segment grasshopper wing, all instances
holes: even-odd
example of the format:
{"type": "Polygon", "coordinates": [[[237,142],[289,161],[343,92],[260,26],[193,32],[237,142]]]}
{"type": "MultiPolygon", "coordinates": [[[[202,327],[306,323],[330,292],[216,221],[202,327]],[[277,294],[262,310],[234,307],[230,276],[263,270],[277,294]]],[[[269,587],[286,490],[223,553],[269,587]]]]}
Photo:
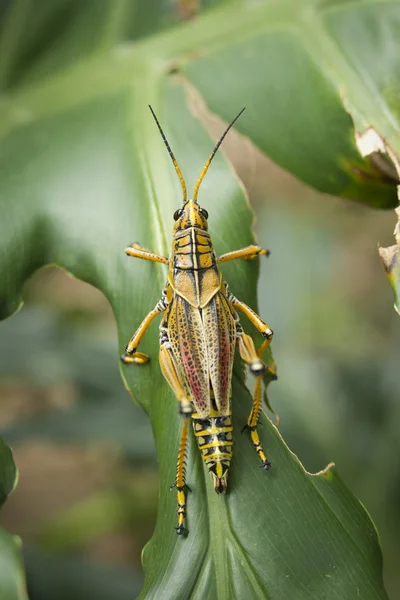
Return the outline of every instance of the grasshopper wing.
{"type": "Polygon", "coordinates": [[[200,309],[193,307],[183,298],[176,295],[173,301],[168,318],[168,330],[169,338],[175,359],[181,373],[184,377],[187,387],[190,391],[197,411],[200,417],[207,417],[210,411],[210,389],[208,372],[206,343],[200,309]]]}
{"type": "Polygon", "coordinates": [[[235,321],[229,308],[226,298],[222,293],[217,293],[203,309],[203,320],[205,336],[207,341],[207,359],[210,379],[214,393],[216,405],[222,415],[227,414],[230,409],[231,383],[236,339],[236,328],[235,321]]]}

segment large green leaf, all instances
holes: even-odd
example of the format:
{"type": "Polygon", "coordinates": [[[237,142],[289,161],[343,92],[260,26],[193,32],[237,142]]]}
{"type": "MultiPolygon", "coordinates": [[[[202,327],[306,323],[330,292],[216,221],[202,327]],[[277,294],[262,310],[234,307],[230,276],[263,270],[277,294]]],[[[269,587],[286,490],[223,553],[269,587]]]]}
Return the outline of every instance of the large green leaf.
{"type": "MultiPolygon", "coordinates": [[[[122,249],[134,239],[158,252],[168,253],[171,216],[180,201],[179,184],[146,105],[153,103],[190,184],[196,178],[213,144],[199,122],[189,111],[185,81],[171,73],[181,69],[200,91],[213,111],[228,119],[245,103],[249,107],[238,127],[279,163],[322,191],[346,195],[376,206],[389,207],[397,203],[395,187],[358,154],[351,120],[341,103],[338,84],[344,84],[346,99],[396,147],[394,116],[377,81],[380,103],[368,94],[363,65],[390,46],[390,57],[396,46],[396,6],[390,3],[289,2],[227,3],[192,22],[153,37],[115,47],[118,40],[138,37],[140,21],[131,36],[127,33],[110,0],[91,22],[91,45],[82,33],[92,5],[65,1],[74,18],[67,21],[65,46],[50,39],[39,48],[33,43],[53,9],[37,13],[30,44],[20,55],[11,28],[21,36],[30,23],[22,3],[17,5],[3,31],[3,87],[12,89],[3,99],[0,121],[2,140],[0,199],[1,315],[8,316],[20,306],[23,282],[34,270],[53,262],[103,291],[117,320],[120,351],[147,311],[157,302],[167,274],[163,267],[127,259],[122,249]],[[357,13],[364,52],[344,49],[352,40],[343,25],[357,13]],[[379,25],[371,30],[371,10],[379,25]]],[[[135,399],[149,414],[158,451],[160,472],[160,505],[156,531],[144,554],[146,577],[142,598],[222,598],[241,597],[284,599],[386,599],[381,577],[381,558],[376,532],[365,511],[344,487],[334,469],[315,476],[307,474],[268,420],[262,416],[261,438],[274,467],[272,473],[263,473],[247,435],[239,433],[251,408],[251,398],[238,365],[233,380],[235,443],[229,495],[217,498],[194,446],[188,457],[188,482],[193,492],[188,497],[188,538],[178,538],[174,531],[176,500],[168,488],[174,479],[180,420],[172,395],[162,379],[157,362],[157,329],[152,325],[142,347],[153,359],[147,366],[123,368],[123,376],[135,399]]],[[[241,188],[222,154],[217,155],[201,191],[200,201],[210,212],[210,230],[218,253],[252,243],[252,216],[241,188]]],[[[224,266],[224,274],[235,294],[255,308],[257,264],[243,262],[224,266]]],[[[398,63],[386,59],[383,70],[390,78],[398,63]]]]}
{"type": "Polygon", "coordinates": [[[228,24],[222,25],[227,16],[223,10],[209,26],[220,29],[220,35],[213,41],[208,30],[207,46],[201,35],[201,24],[196,28],[201,49],[194,59],[184,60],[184,72],[200,92],[212,110],[228,120],[238,105],[246,105],[249,109],[236,127],[247,135],[275,161],[320,191],[360,199],[373,206],[384,208],[397,205],[394,180],[383,193],[384,174],[380,177],[366,160],[362,161],[356,148],[351,118],[342,106],[344,97],[347,109],[354,108],[360,122],[376,129],[396,153],[400,156],[398,84],[398,73],[400,66],[398,28],[400,20],[400,8],[397,2],[353,2],[314,0],[299,2],[278,0],[262,3],[246,12],[243,8],[229,14],[228,24]]]}
{"type": "Polygon", "coordinates": [[[15,79],[21,86],[54,72],[56,76],[29,89],[24,88],[5,104],[3,126],[6,130],[15,122],[27,121],[126,89],[126,85],[138,83],[147,101],[152,100],[155,82],[172,70],[182,70],[203,95],[212,110],[228,120],[245,104],[249,109],[237,126],[275,160],[308,183],[323,191],[355,198],[374,206],[389,208],[398,204],[393,183],[360,156],[356,147],[352,122],[342,103],[341,93],[363,122],[375,128],[396,153],[400,153],[396,76],[399,66],[398,38],[397,33],[400,16],[398,3],[379,0],[351,2],[315,0],[300,2],[276,0],[255,3],[246,1],[228,2],[190,23],[168,30],[161,35],[143,39],[130,46],[127,41],[149,31],[149,21],[160,26],[174,20],[169,2],[158,0],[139,11],[126,2],[123,10],[112,0],[93,1],[80,5],[72,0],[63,0],[63,10],[49,2],[32,18],[18,2],[9,16],[9,28],[5,27],[0,64],[4,87],[11,87],[15,79]],[[62,68],[74,61],[78,61],[64,73],[62,68]],[[86,34],[90,15],[90,37],[86,34]],[[23,42],[16,44],[16,33],[23,42]],[[63,28],[63,35],[59,34],[60,22],[63,28]]]}
{"type": "MultiPolygon", "coordinates": [[[[168,490],[174,476],[180,422],[176,404],[162,378],[156,360],[149,365],[124,369],[124,375],[134,396],[150,415],[159,455],[161,485],[159,518],[153,542],[145,549],[144,563],[148,577],[144,595],[180,598],[214,596],[218,585],[220,597],[230,597],[251,585],[254,597],[308,597],[311,588],[323,599],[338,594],[351,598],[357,588],[363,589],[365,598],[385,598],[380,577],[380,556],[374,529],[360,506],[353,500],[349,517],[356,529],[344,521],[339,505],[350,503],[334,478],[327,486],[335,500],[328,502],[312,477],[307,475],[266,419],[261,435],[275,468],[269,477],[261,469],[247,436],[238,434],[250,409],[250,395],[236,375],[234,381],[235,456],[231,476],[231,494],[226,498],[216,497],[196,451],[189,454],[188,480],[193,492],[189,497],[188,516],[189,538],[181,540],[174,534],[175,496],[168,490]]],[[[170,174],[171,166],[150,117],[133,131],[122,126],[131,120],[135,98],[113,98],[43,121],[9,135],[7,159],[10,163],[9,191],[4,197],[9,225],[3,232],[3,240],[11,245],[4,258],[13,259],[9,267],[10,279],[14,284],[42,262],[55,262],[103,290],[112,305],[118,324],[121,349],[140,319],[157,300],[166,275],[161,267],[128,260],[121,250],[127,242],[137,238],[148,247],[165,250],[166,232],[158,215],[166,216],[177,206],[170,174]],[[29,162],[23,162],[26,147],[34,148],[29,162]],[[11,178],[15,162],[19,162],[18,181],[11,178]],[[12,229],[14,236],[4,239],[12,229]],[[6,201],[13,196],[12,206],[6,201]]],[[[251,215],[241,189],[220,154],[202,194],[202,203],[210,209],[211,232],[218,252],[250,243],[251,215]],[[211,201],[214,188],[221,192],[217,203],[211,201]]],[[[181,141],[185,171],[195,172],[211,142],[186,107],[181,87],[171,84],[164,88],[164,115],[168,123],[168,111],[175,110],[181,114],[179,134],[185,130],[188,139],[196,139],[196,146],[181,141]]],[[[254,305],[257,264],[244,262],[230,265],[224,271],[234,293],[254,305]]],[[[157,353],[157,331],[152,327],[142,347],[155,359],[157,353]]],[[[172,144],[179,137],[173,127],[169,132],[172,144]]]]}
{"type": "MultiPolygon", "coordinates": [[[[27,600],[25,584],[25,580],[20,549],[21,544],[19,538],[8,533],[4,529],[0,528],[0,598],[6,600],[27,600]]],[[[10,449],[0,437],[0,507],[3,505],[8,496],[13,490],[16,484],[17,478],[17,472],[10,449]]]]}

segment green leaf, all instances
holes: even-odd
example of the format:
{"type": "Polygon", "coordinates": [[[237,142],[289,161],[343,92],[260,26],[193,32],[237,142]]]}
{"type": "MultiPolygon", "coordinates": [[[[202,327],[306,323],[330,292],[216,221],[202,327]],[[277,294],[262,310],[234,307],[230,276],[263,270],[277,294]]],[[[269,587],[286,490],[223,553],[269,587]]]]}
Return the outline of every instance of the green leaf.
{"type": "Polygon", "coordinates": [[[277,2],[262,3],[257,10],[231,12],[229,37],[221,35],[222,40],[210,45],[194,60],[189,60],[184,68],[186,75],[201,93],[211,110],[228,120],[238,103],[248,106],[247,113],[236,128],[247,135],[276,162],[319,190],[360,200],[372,206],[387,208],[397,205],[394,183],[385,187],[385,176],[365,160],[361,161],[355,143],[352,122],[343,107],[341,95],[348,105],[355,106],[367,124],[376,128],[396,152],[400,153],[400,141],[396,125],[400,113],[395,91],[399,62],[397,29],[400,17],[398,6],[392,3],[372,2],[353,2],[350,7],[341,1],[277,2]]]}
{"type": "MultiPolygon", "coordinates": [[[[18,3],[9,16],[9,27],[3,34],[4,50],[0,68],[5,74],[5,87],[11,87],[15,78],[23,84],[54,72],[55,77],[30,89],[23,89],[4,105],[4,126],[7,130],[14,121],[34,120],[55,110],[72,108],[88,100],[123,91],[131,82],[134,87],[138,84],[147,101],[151,100],[152,92],[148,84],[154,77],[159,80],[171,71],[182,71],[201,93],[213,111],[229,121],[242,105],[249,107],[237,127],[282,166],[321,191],[354,198],[376,207],[389,208],[398,205],[394,184],[369,161],[361,158],[356,146],[352,120],[343,106],[341,95],[366,123],[375,128],[396,153],[400,154],[400,144],[396,124],[399,113],[397,98],[396,77],[399,68],[398,35],[399,13],[397,3],[360,1],[349,4],[338,1],[309,0],[301,3],[290,0],[253,3],[237,2],[233,10],[229,3],[208,12],[193,22],[169,29],[162,35],[141,38],[134,46],[116,44],[136,37],[129,24],[135,22],[134,31],[148,32],[151,5],[135,14],[128,4],[123,8],[111,0],[92,1],[78,7],[73,0],[64,0],[63,36],[59,34],[62,11],[46,1],[46,9],[35,11],[34,27],[28,14],[18,3]],[[20,48],[15,45],[16,32],[23,41],[20,48]],[[75,65],[63,73],[61,68],[75,61],[75,65]],[[41,52],[31,52],[35,41],[41,52]],[[90,37],[86,34],[90,17],[90,37]]],[[[157,1],[158,27],[176,19],[168,13],[168,2],[157,1]]]]}
{"type": "MultiPolygon", "coordinates": [[[[8,533],[4,529],[0,529],[0,598],[6,600],[27,600],[25,584],[25,579],[20,551],[21,543],[19,538],[8,533]]],[[[13,490],[17,481],[17,472],[10,449],[0,437],[0,507],[3,505],[9,495],[13,490]]]]}
{"type": "MultiPolygon", "coordinates": [[[[222,599],[251,586],[255,597],[305,598],[313,588],[321,599],[338,594],[350,598],[359,587],[367,598],[385,598],[380,577],[379,546],[372,526],[357,503],[352,519],[364,521],[363,536],[372,540],[366,549],[362,538],[355,541],[286,446],[270,423],[264,419],[261,436],[275,468],[270,476],[262,471],[248,437],[239,433],[251,408],[250,395],[236,375],[234,380],[235,450],[230,482],[231,493],[225,498],[216,497],[193,443],[189,458],[188,481],[193,493],[188,498],[188,539],[179,539],[174,532],[176,498],[168,489],[174,478],[180,420],[173,397],[162,379],[156,360],[146,366],[124,368],[124,376],[135,398],[149,412],[158,450],[161,477],[159,518],[154,538],[145,551],[144,564],[147,574],[144,597],[158,597],[165,586],[174,598],[201,597],[204,589],[213,598],[217,585],[222,599]]],[[[167,234],[159,214],[165,215],[165,223],[177,204],[169,159],[150,117],[127,131],[122,125],[131,123],[131,104],[111,97],[98,105],[90,105],[9,134],[7,159],[13,164],[19,161],[17,191],[12,194],[14,201],[5,211],[10,224],[1,237],[6,241],[8,228],[17,234],[7,240],[13,249],[8,282],[21,281],[39,260],[57,263],[103,290],[111,304],[118,323],[121,350],[142,317],[156,302],[166,275],[162,267],[131,260],[123,255],[123,246],[135,239],[157,250],[163,250],[167,234]],[[35,148],[27,164],[23,159],[25,147],[35,148]],[[133,176],[124,164],[133,166],[133,176]]],[[[251,243],[251,215],[241,190],[222,154],[217,157],[202,191],[201,202],[210,209],[210,228],[218,253],[251,243]],[[219,190],[218,202],[213,202],[214,190],[219,190]]],[[[181,148],[184,171],[197,173],[211,142],[187,109],[180,85],[172,84],[164,87],[162,118],[171,124],[171,113],[177,111],[182,119],[168,132],[173,146],[181,148]],[[196,145],[186,142],[196,138],[196,145]]],[[[257,264],[243,261],[223,269],[234,293],[254,306],[257,264]]],[[[142,348],[156,359],[158,336],[155,327],[151,327],[142,348]]],[[[18,295],[7,305],[19,306],[18,295]]]]}
{"type": "MultiPolygon", "coordinates": [[[[378,93],[368,94],[361,55],[355,67],[346,56],[342,19],[359,17],[366,47],[379,57],[385,50],[380,31],[382,27],[391,57],[398,45],[393,5],[380,2],[328,2],[272,2],[225,4],[192,22],[152,37],[114,47],[121,37],[120,28],[95,18],[91,51],[73,52],[84,41],[82,21],[88,10],[66,2],[75,17],[66,26],[72,42],[52,50],[52,40],[44,40],[40,60],[25,50],[28,65],[15,72],[14,64],[26,65],[9,40],[5,56],[8,87],[13,88],[13,72],[21,88],[3,98],[0,123],[3,148],[0,160],[0,266],[2,277],[0,311],[3,318],[20,308],[23,284],[29,275],[44,264],[54,263],[101,290],[110,302],[117,322],[120,351],[147,312],[156,304],[167,275],[164,267],[126,258],[122,249],[135,239],[157,252],[168,253],[173,212],[179,206],[180,190],[170,161],[146,105],[152,102],[191,187],[213,144],[189,108],[187,82],[171,72],[181,71],[199,90],[213,111],[228,120],[245,103],[249,107],[238,127],[280,164],[322,191],[348,196],[384,208],[396,205],[396,189],[357,152],[352,123],[340,100],[339,85],[344,84],[346,97],[396,147],[395,127],[375,98],[378,93]],[[371,9],[378,23],[371,33],[371,9]],[[43,72],[53,74],[46,80],[39,80],[43,72]]],[[[366,512],[344,487],[333,468],[314,477],[306,472],[271,424],[263,415],[259,434],[274,468],[270,474],[262,471],[247,434],[239,434],[251,409],[251,395],[244,385],[241,367],[236,365],[233,386],[235,445],[227,497],[217,497],[192,440],[188,461],[188,538],[175,536],[176,496],[168,489],[174,478],[180,423],[176,402],[162,378],[157,361],[158,332],[152,325],[141,347],[153,360],[142,367],[122,368],[127,388],[150,417],[158,453],[160,473],[160,506],[155,534],[143,553],[146,580],[141,598],[224,598],[243,597],[303,600],[314,596],[320,600],[362,598],[366,600],[386,599],[381,576],[381,557],[376,532],[366,512]]],[[[201,189],[200,202],[210,213],[210,230],[217,254],[252,243],[252,215],[239,183],[220,151],[201,189]]],[[[224,265],[223,273],[233,292],[256,310],[257,262],[224,265]]],[[[381,70],[391,74],[397,62],[387,61],[381,70]]],[[[14,27],[20,22],[14,12],[14,27]]],[[[114,3],[104,3],[109,11],[114,3]]]]}

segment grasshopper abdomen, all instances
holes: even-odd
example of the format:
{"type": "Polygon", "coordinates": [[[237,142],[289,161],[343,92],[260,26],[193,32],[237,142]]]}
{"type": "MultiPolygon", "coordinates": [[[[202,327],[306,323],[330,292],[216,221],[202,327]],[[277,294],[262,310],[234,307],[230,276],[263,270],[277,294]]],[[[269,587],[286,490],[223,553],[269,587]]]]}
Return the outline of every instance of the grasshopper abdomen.
{"type": "Polygon", "coordinates": [[[205,464],[212,477],[215,491],[220,494],[225,494],[227,489],[227,482],[228,472],[232,457],[232,451],[233,439],[232,434],[233,430],[231,412],[226,415],[221,415],[218,411],[211,409],[207,418],[202,418],[196,413],[192,414],[194,433],[205,464]]]}

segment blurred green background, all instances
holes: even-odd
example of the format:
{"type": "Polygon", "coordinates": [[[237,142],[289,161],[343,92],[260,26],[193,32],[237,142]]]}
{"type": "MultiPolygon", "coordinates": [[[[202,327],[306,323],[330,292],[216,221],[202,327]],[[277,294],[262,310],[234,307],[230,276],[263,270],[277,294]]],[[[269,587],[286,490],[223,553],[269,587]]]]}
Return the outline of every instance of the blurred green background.
{"type": "MultiPolygon", "coordinates": [[[[123,599],[136,597],[142,585],[140,552],[152,533],[156,517],[158,490],[156,458],[150,426],[143,412],[131,400],[119,377],[116,329],[108,302],[95,288],[74,279],[55,267],[48,267],[35,274],[25,287],[25,304],[20,312],[0,325],[0,432],[13,448],[20,473],[19,486],[2,511],[3,526],[22,537],[30,600],[123,599]]],[[[334,460],[347,486],[365,505],[378,528],[383,551],[385,582],[391,599],[400,597],[400,504],[399,364],[400,320],[392,308],[393,296],[379,261],[377,246],[393,244],[394,213],[378,212],[358,204],[318,194],[276,166],[234,131],[223,147],[245,185],[256,216],[255,229],[258,242],[272,251],[269,259],[260,262],[259,311],[275,331],[273,348],[280,379],[270,387],[269,399],[281,418],[280,433],[309,471],[316,472],[334,460]]],[[[181,2],[177,16],[171,11],[164,15],[154,10],[145,30],[129,33],[137,39],[175,20],[190,18],[199,8],[198,2],[181,2]]],[[[34,79],[53,66],[40,60],[40,48],[31,60],[28,39],[24,49],[25,61],[12,70],[16,85],[22,76],[34,79]]],[[[221,131],[222,123],[210,117],[206,123],[215,138],[221,131]]],[[[55,43],[65,44],[60,21],[55,43]]],[[[139,12],[143,4],[133,3],[139,12]]]]}

